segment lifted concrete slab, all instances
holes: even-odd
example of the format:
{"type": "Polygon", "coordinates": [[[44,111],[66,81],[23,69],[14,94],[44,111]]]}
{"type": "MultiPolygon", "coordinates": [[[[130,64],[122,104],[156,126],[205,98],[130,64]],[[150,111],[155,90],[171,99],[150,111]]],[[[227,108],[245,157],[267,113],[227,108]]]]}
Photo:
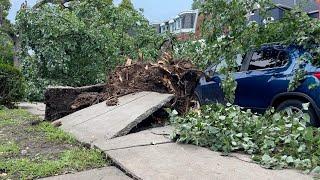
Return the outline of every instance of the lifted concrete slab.
{"type": "Polygon", "coordinates": [[[172,99],[174,95],[168,94],[163,94],[152,92],[142,92],[124,96],[119,98],[119,105],[115,106],[106,106],[105,102],[92,106],[74,113],[61,119],[62,125],[62,129],[74,135],[79,141],[91,144],[96,141],[100,141],[110,139],[121,136],[125,135],[130,132],[131,129],[148,117],[153,113],[162,107],[172,99]]]}
{"type": "Polygon", "coordinates": [[[55,176],[42,179],[43,180],[129,180],[131,179],[118,169],[114,167],[106,167],[104,168],[91,170],[77,173],[73,174],[68,174],[59,176],[55,176]]]}
{"type": "Polygon", "coordinates": [[[207,149],[191,145],[183,145],[173,143],[163,144],[151,146],[137,147],[115,150],[105,152],[117,165],[137,179],[167,180],[172,179],[181,179],[188,180],[199,179],[234,180],[246,180],[251,179],[268,180],[275,179],[279,180],[296,179],[302,180],[307,179],[312,179],[312,176],[305,175],[294,170],[271,170],[265,169],[258,165],[258,164],[245,162],[237,158],[231,157],[224,157],[220,155],[220,153],[211,151],[207,149]]]}
{"type": "Polygon", "coordinates": [[[92,144],[96,146],[96,147],[103,151],[108,151],[120,149],[136,147],[141,146],[155,145],[158,144],[171,143],[172,141],[168,136],[170,132],[171,126],[166,126],[168,127],[153,128],[155,129],[147,130],[143,131],[116,138],[105,141],[97,141],[92,144]]]}

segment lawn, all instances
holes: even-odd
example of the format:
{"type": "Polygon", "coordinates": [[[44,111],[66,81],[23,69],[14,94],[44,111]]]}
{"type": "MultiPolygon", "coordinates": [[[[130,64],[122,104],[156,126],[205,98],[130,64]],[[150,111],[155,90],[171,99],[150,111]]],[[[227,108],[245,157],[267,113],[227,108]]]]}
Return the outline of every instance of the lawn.
{"type": "Polygon", "coordinates": [[[13,110],[0,110],[0,179],[32,179],[79,171],[106,166],[108,163],[103,153],[98,150],[85,148],[72,136],[53,126],[47,122],[41,122],[39,118],[30,114],[23,110],[15,109],[13,110]]]}

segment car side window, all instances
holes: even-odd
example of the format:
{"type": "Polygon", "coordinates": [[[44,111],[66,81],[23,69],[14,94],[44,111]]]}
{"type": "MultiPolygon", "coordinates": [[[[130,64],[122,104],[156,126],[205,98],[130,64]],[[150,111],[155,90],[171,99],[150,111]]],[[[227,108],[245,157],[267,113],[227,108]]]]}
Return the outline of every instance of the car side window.
{"type": "Polygon", "coordinates": [[[284,66],[289,62],[289,56],[287,52],[283,50],[279,50],[273,49],[269,48],[271,49],[267,49],[256,51],[254,51],[250,61],[250,64],[248,70],[261,70],[269,68],[283,67],[284,66]]]}

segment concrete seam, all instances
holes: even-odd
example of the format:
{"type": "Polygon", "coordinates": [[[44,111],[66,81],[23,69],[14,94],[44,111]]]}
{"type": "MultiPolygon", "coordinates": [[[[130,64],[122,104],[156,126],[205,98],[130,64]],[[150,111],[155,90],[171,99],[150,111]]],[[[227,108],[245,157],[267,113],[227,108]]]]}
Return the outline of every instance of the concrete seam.
{"type": "Polygon", "coordinates": [[[170,142],[168,141],[169,142],[164,142],[152,144],[151,143],[138,145],[131,146],[119,148],[110,149],[106,150],[102,150],[102,151],[107,152],[116,150],[120,150],[133,148],[138,147],[152,146],[166,144],[175,143],[171,141],[170,142]]]}

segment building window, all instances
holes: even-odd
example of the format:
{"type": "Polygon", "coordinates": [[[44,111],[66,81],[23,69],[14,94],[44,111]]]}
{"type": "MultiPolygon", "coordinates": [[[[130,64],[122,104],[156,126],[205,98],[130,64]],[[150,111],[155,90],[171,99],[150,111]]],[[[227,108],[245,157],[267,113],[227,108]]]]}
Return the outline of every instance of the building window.
{"type": "Polygon", "coordinates": [[[185,16],[183,16],[181,20],[181,28],[184,29],[185,27],[185,16]]]}
{"type": "Polygon", "coordinates": [[[191,23],[190,28],[194,28],[195,16],[194,14],[191,14],[191,23]]]}
{"type": "Polygon", "coordinates": [[[180,18],[176,20],[177,31],[178,30],[180,29],[180,18]]]}

